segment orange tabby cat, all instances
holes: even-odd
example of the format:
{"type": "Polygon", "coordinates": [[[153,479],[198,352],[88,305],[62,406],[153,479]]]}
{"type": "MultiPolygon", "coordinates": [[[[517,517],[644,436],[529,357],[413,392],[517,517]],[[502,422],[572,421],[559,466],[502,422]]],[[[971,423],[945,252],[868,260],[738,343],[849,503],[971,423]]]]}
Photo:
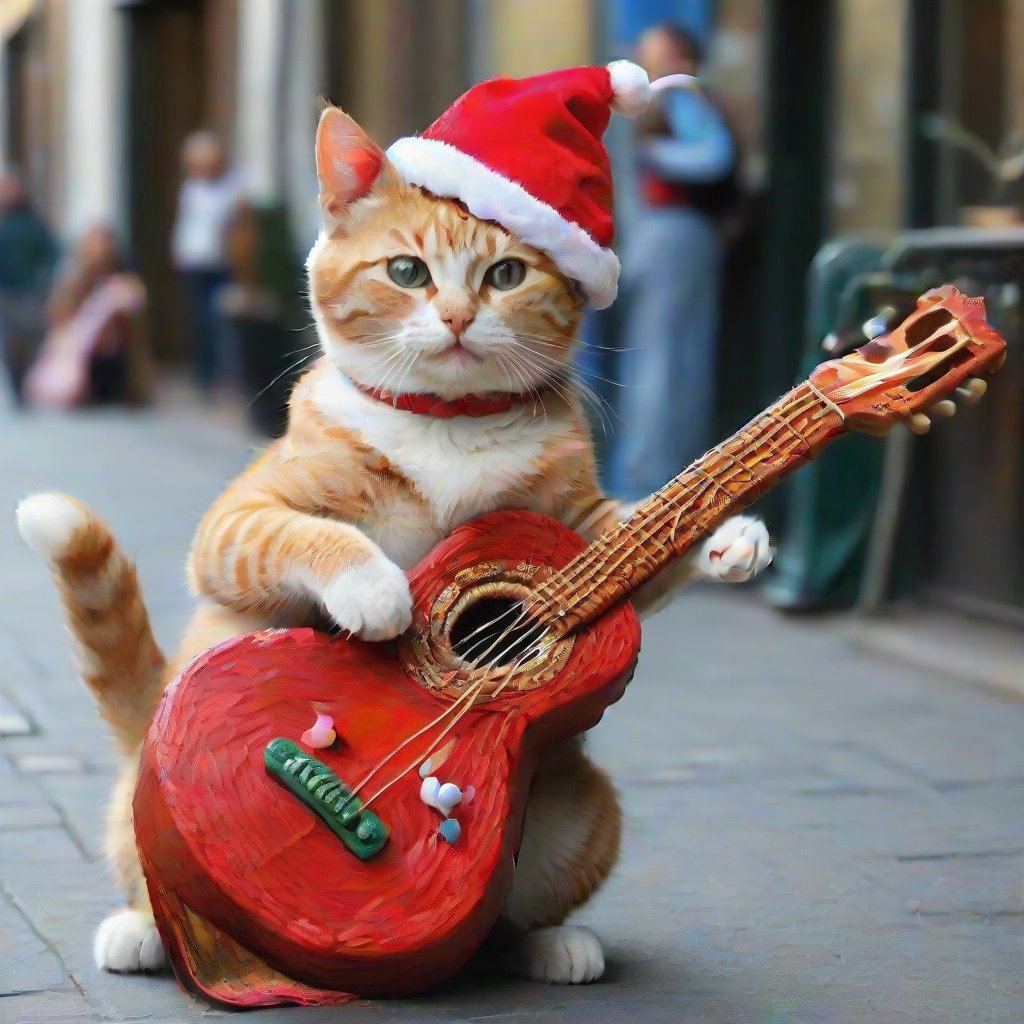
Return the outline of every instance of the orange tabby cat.
{"type": "MultiPolygon", "coordinates": [[[[190,555],[190,577],[200,602],[176,656],[166,663],[153,639],[133,569],[102,522],[71,497],[37,494],[20,505],[17,516],[24,539],[50,563],[62,595],[80,669],[125,754],[125,766],[110,810],[108,847],[129,905],[103,922],[94,941],[97,965],[113,971],[155,970],[165,963],[136,854],[130,812],[139,745],[167,680],[198,653],[234,635],[267,627],[333,623],[368,640],[395,637],[410,623],[410,594],[405,572],[460,523],[501,506],[527,509],[553,516],[590,539],[630,512],[600,494],[584,412],[567,383],[566,361],[582,314],[582,291],[552,260],[494,223],[477,220],[460,204],[407,184],[386,156],[348,116],[333,108],[323,113],[316,140],[325,227],[308,260],[312,302],[325,356],[293,390],[288,431],[231,484],[202,519],[190,555]],[[498,394],[514,396],[469,415],[433,416],[404,408],[399,396],[430,394],[450,403],[470,394],[484,402],[498,394]]],[[[593,981],[605,969],[601,946],[591,930],[562,923],[608,875],[618,855],[621,817],[613,786],[574,740],[551,751],[539,767],[531,792],[515,879],[505,912],[515,938],[504,954],[507,969],[534,978],[563,983],[593,981]]],[[[665,578],[655,580],[637,602],[648,611],[671,587],[694,579],[745,580],[770,560],[767,532],[757,520],[736,516],[665,578]]]]}

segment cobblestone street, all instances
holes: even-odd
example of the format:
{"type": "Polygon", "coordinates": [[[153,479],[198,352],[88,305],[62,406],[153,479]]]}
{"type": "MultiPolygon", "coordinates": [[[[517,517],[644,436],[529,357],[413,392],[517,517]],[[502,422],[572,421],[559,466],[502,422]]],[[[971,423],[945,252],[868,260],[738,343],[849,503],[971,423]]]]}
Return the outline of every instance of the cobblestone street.
{"type": "MultiPolygon", "coordinates": [[[[430,998],[323,1010],[273,1010],[257,1015],[256,1021],[440,1021],[719,1022],[723,1024],[1018,1024],[1024,1017],[1024,702],[954,676],[926,672],[855,646],[843,619],[787,620],[759,605],[754,592],[701,589],[688,593],[648,626],[637,680],[592,736],[593,755],[614,774],[628,819],[622,863],[601,895],[578,916],[606,942],[609,966],[605,981],[588,987],[555,988],[487,977],[464,979],[430,998]]],[[[0,545],[6,570],[0,633],[0,1022],[7,1024],[110,1021],[176,1022],[225,1015],[185,996],[170,978],[119,977],[98,972],[91,961],[91,933],[118,900],[100,855],[104,803],[116,767],[113,746],[72,666],[49,574],[17,538],[12,511],[19,496],[44,487],[69,491],[96,507],[136,559],[159,639],[170,649],[189,611],[182,560],[198,516],[257,443],[227,416],[214,421],[178,407],[144,415],[92,414],[73,418],[23,419],[1,410],[0,545]]]]}

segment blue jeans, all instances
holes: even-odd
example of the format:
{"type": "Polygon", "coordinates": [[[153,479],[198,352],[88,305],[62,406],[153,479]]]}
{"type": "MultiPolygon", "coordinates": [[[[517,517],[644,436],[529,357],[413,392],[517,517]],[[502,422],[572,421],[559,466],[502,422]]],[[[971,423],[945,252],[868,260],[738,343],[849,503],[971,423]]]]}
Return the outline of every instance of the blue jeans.
{"type": "Polygon", "coordinates": [[[685,208],[645,209],[632,231],[624,254],[620,296],[622,329],[618,354],[616,436],[610,452],[605,485],[611,495],[624,500],[642,499],[669,481],[713,444],[721,256],[721,242],[717,226],[710,218],[685,208]]]}
{"type": "Polygon", "coordinates": [[[202,392],[207,393],[213,386],[230,373],[230,367],[226,365],[224,346],[222,342],[221,321],[216,305],[217,294],[229,281],[228,273],[218,270],[186,270],[181,273],[187,297],[194,380],[202,392]]]}

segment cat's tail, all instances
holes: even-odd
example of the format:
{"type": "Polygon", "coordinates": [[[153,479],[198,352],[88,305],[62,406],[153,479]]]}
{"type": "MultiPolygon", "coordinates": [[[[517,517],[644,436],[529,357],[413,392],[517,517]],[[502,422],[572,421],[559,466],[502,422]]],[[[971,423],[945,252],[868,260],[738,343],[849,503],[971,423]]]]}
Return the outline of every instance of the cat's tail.
{"type": "Polygon", "coordinates": [[[17,508],[17,525],[25,542],[48,563],[60,592],[65,620],[73,640],[77,667],[124,751],[131,752],[142,742],[162,693],[166,661],[153,636],[134,567],[120,548],[105,523],[81,503],[60,493],[40,493],[24,499],[17,508]]]}

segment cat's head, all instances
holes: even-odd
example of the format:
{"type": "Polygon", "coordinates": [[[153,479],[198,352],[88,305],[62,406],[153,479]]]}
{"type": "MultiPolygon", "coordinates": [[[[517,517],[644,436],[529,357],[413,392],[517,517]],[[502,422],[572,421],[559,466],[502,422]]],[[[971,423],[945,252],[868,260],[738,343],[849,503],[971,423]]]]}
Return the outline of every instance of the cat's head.
{"type": "Polygon", "coordinates": [[[380,148],[342,111],[331,107],[321,116],[316,147],[324,228],[307,261],[313,309],[325,354],[341,371],[362,385],[394,392],[427,392],[447,399],[490,392],[534,392],[563,373],[584,305],[583,292],[542,252],[527,245],[499,225],[476,218],[455,200],[439,198],[405,182],[380,148]]]}

